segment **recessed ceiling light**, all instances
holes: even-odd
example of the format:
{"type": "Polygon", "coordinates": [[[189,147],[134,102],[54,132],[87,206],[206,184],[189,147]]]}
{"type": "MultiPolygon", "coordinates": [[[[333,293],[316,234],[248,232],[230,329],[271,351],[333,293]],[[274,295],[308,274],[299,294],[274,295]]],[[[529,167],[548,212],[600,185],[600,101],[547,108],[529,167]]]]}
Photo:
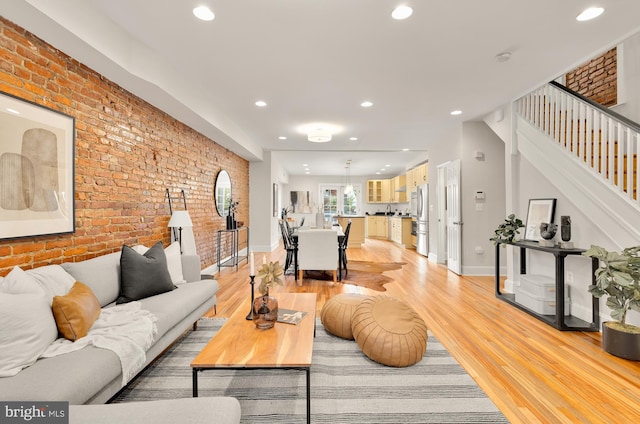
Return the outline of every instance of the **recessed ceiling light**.
{"type": "Polygon", "coordinates": [[[586,9],[577,16],[576,19],[578,21],[587,21],[595,18],[599,16],[604,12],[604,8],[600,7],[591,7],[586,9]]]}
{"type": "Polygon", "coordinates": [[[385,164],[385,167],[389,167],[392,165],[388,164],[385,164]]]}
{"type": "Polygon", "coordinates": [[[285,140],[288,138],[285,136],[279,136],[278,139],[281,140],[285,140]]]}
{"type": "Polygon", "coordinates": [[[409,149],[407,148],[403,148],[402,151],[409,151],[409,149]]]}
{"type": "Polygon", "coordinates": [[[20,112],[16,110],[11,108],[7,108],[6,110],[10,113],[18,115],[20,114],[20,112]]]}
{"type": "Polygon", "coordinates": [[[372,106],[374,104],[370,101],[363,101],[360,105],[362,106],[360,107],[368,108],[372,106]]]}
{"type": "Polygon", "coordinates": [[[462,114],[462,111],[460,110],[453,110],[455,111],[451,111],[450,114],[455,116],[458,115],[462,114]]]}
{"type": "Polygon", "coordinates": [[[310,174],[310,172],[308,171],[306,172],[304,173],[306,174],[310,174]]]}
{"type": "Polygon", "coordinates": [[[374,173],[377,175],[378,175],[382,174],[379,172],[374,173]]]}
{"type": "Polygon", "coordinates": [[[349,140],[352,141],[356,141],[359,139],[356,137],[350,137],[349,140]]]}
{"type": "Polygon", "coordinates": [[[267,106],[267,103],[264,101],[260,100],[255,102],[255,105],[259,107],[263,107],[267,106]]]}
{"type": "Polygon", "coordinates": [[[308,164],[304,163],[306,164],[303,164],[303,167],[308,167],[308,164]]]}
{"type": "Polygon", "coordinates": [[[213,12],[206,6],[199,6],[193,9],[193,14],[199,19],[206,21],[210,21],[214,20],[215,16],[213,12]]]}
{"type": "Polygon", "coordinates": [[[411,16],[413,11],[411,7],[405,5],[401,5],[401,6],[396,7],[391,14],[394,19],[398,20],[402,20],[407,18],[411,16]]]}

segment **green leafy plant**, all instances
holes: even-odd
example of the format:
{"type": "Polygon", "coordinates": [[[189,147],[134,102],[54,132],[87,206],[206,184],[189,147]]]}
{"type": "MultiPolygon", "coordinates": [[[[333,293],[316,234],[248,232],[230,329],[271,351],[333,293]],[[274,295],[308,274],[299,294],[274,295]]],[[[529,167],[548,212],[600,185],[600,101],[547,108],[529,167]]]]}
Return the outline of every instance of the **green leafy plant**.
{"type": "Polygon", "coordinates": [[[517,234],[519,234],[519,228],[525,227],[522,221],[514,215],[516,214],[510,214],[503,223],[499,225],[495,231],[495,235],[489,239],[496,245],[499,243],[513,243],[517,234]]]}
{"type": "Polygon", "coordinates": [[[270,287],[273,287],[273,285],[281,285],[284,283],[280,277],[284,274],[284,270],[281,264],[277,261],[263,264],[259,270],[257,277],[261,278],[261,282],[258,288],[263,295],[267,294],[270,287]]]}
{"type": "Polygon", "coordinates": [[[608,296],[606,304],[611,310],[611,317],[620,322],[620,330],[630,332],[640,332],[640,328],[626,323],[627,313],[631,310],[640,312],[640,259],[638,255],[640,251],[640,246],[626,248],[620,253],[613,251],[609,251],[599,246],[593,245],[582,255],[599,259],[602,266],[595,271],[596,284],[589,286],[588,290],[594,297],[599,298],[603,296],[608,296]]]}

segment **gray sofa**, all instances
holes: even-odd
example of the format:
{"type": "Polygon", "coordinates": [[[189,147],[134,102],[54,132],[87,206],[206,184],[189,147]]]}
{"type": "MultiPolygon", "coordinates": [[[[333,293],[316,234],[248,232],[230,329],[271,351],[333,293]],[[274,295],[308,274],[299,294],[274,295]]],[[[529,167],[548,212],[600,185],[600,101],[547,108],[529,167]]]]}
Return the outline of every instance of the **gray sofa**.
{"type": "MultiPolygon", "coordinates": [[[[89,346],[77,351],[50,358],[41,358],[34,364],[11,377],[0,378],[0,400],[7,401],[15,400],[68,401],[72,404],[98,404],[105,403],[123,387],[121,366],[119,357],[113,351],[89,346]]],[[[180,284],[174,290],[140,300],[143,309],[151,311],[157,318],[158,333],[153,343],[146,353],[146,362],[143,367],[151,362],[201,317],[216,304],[217,281],[209,279],[201,281],[199,256],[182,256],[183,274],[186,283],[180,284]]],[[[113,305],[119,294],[120,280],[120,251],[77,263],[66,263],[61,266],[78,281],[82,282],[91,288],[103,308],[113,305]]]]}

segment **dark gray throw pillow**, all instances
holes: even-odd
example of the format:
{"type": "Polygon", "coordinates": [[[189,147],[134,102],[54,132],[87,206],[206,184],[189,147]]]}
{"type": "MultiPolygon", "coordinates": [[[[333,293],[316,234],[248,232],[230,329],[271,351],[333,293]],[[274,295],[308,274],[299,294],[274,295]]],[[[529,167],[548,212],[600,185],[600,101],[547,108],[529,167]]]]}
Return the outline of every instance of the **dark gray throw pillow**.
{"type": "Polygon", "coordinates": [[[125,303],[141,299],[173,290],[175,286],[172,282],[168,269],[166,256],[161,242],[158,242],[143,255],[140,254],[128,246],[123,245],[122,249],[120,262],[121,274],[121,283],[120,294],[116,302],[117,304],[125,303]]]}

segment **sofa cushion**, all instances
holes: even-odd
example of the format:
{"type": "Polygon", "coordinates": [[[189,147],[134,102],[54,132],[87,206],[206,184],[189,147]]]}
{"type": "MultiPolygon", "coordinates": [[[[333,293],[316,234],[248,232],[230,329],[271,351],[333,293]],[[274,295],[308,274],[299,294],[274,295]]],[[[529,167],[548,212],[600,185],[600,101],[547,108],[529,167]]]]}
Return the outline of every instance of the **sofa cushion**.
{"type": "Polygon", "coordinates": [[[81,281],[91,289],[98,299],[101,305],[104,306],[114,302],[118,296],[120,288],[120,260],[121,252],[115,252],[110,254],[105,255],[79,262],[73,263],[65,263],[61,264],[62,268],[72,276],[77,281],[81,281]]]}
{"type": "Polygon", "coordinates": [[[158,424],[191,423],[204,423],[231,424],[240,423],[241,417],[241,408],[238,400],[231,397],[200,397],[196,398],[189,398],[158,400],[118,403],[113,403],[105,405],[74,405],[69,408],[69,423],[116,424],[126,423],[133,424],[153,423],[158,424]]]}
{"type": "Polygon", "coordinates": [[[57,337],[57,331],[49,303],[43,294],[14,294],[0,293],[0,377],[7,377],[16,375],[24,368],[33,364],[44,351],[57,337]]]}
{"type": "Polygon", "coordinates": [[[25,271],[27,274],[35,279],[44,291],[50,304],[54,296],[59,296],[64,295],[69,292],[76,280],[59,265],[49,265],[25,271]]]}
{"type": "Polygon", "coordinates": [[[76,282],[68,293],[63,296],[54,296],[52,303],[52,309],[58,330],[63,337],[69,340],[74,341],[87,335],[88,331],[99,316],[101,312],[101,307],[98,300],[89,287],[80,282],[76,282]]]}
{"type": "Polygon", "coordinates": [[[185,318],[200,306],[214,296],[218,289],[218,284],[216,280],[203,280],[201,281],[182,284],[174,291],[147,298],[140,300],[142,308],[148,310],[156,316],[158,333],[157,340],[161,337],[168,331],[185,318]]]}
{"type": "Polygon", "coordinates": [[[173,242],[165,249],[165,253],[167,261],[168,270],[171,277],[173,283],[177,285],[186,282],[183,275],[181,254],[180,251],[180,244],[177,242],[173,242]]]}
{"type": "Polygon", "coordinates": [[[30,367],[24,369],[14,377],[6,378],[0,378],[0,398],[4,401],[23,401],[27,399],[43,401],[68,401],[72,404],[81,404],[89,402],[95,397],[106,387],[115,383],[116,387],[121,387],[121,365],[118,356],[110,350],[88,346],[80,350],[51,358],[42,358],[30,367]]]}
{"type": "Polygon", "coordinates": [[[161,242],[158,242],[143,255],[140,254],[129,246],[123,245],[120,261],[121,269],[121,282],[120,295],[117,300],[117,303],[125,303],[170,291],[175,288],[168,270],[166,256],[161,242]]]}
{"type": "Polygon", "coordinates": [[[28,274],[19,267],[15,266],[12,270],[0,283],[0,292],[10,294],[38,294],[45,295],[45,291],[32,276],[28,274]]]}

